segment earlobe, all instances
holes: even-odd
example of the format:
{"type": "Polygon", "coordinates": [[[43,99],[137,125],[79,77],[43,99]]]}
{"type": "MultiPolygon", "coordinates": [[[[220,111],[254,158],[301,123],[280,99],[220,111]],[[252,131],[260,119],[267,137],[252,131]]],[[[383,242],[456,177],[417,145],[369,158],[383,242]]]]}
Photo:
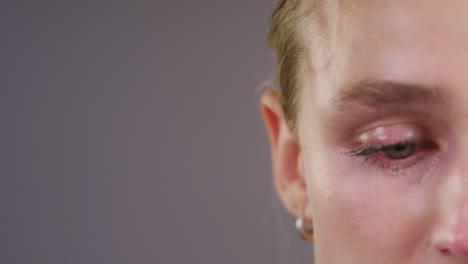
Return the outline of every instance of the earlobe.
{"type": "Polygon", "coordinates": [[[295,133],[289,126],[283,112],[281,104],[275,91],[269,90],[262,95],[261,102],[261,108],[263,117],[269,138],[271,153],[273,177],[277,191],[286,209],[295,217],[305,217],[310,218],[308,207],[308,201],[307,190],[302,168],[299,144],[295,133]]]}

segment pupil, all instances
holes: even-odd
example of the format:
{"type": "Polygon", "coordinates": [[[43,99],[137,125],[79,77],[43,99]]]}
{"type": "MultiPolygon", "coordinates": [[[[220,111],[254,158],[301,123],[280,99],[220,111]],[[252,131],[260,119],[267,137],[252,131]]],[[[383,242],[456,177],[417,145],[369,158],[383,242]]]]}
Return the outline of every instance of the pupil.
{"type": "Polygon", "coordinates": [[[401,144],[399,144],[395,146],[395,150],[399,151],[406,150],[404,149],[408,146],[401,144]]]}
{"type": "Polygon", "coordinates": [[[415,144],[408,143],[406,144],[398,144],[387,148],[382,150],[384,153],[391,158],[396,159],[402,159],[406,158],[410,156],[414,153],[415,149],[415,144]]]}

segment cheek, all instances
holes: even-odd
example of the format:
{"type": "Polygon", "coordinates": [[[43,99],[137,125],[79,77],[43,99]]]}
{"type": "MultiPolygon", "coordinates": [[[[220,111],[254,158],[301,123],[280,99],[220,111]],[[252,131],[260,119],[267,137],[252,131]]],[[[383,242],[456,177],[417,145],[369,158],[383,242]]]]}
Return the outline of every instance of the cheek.
{"type": "Polygon", "coordinates": [[[333,255],[338,248],[343,252],[348,252],[347,258],[364,261],[364,258],[385,260],[392,259],[408,259],[423,242],[427,225],[427,211],[423,192],[417,189],[402,189],[399,179],[391,179],[382,175],[374,175],[364,174],[342,159],[330,153],[319,157],[306,156],[305,172],[316,232],[317,246],[324,249],[332,249],[328,254],[333,255]]]}

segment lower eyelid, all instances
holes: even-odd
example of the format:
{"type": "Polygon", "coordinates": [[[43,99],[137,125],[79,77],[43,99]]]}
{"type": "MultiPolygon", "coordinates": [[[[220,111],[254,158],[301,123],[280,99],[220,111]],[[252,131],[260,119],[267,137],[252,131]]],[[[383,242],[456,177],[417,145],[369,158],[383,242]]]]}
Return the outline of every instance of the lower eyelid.
{"type": "Polygon", "coordinates": [[[430,151],[416,150],[415,154],[414,154],[407,158],[399,160],[397,159],[393,159],[386,157],[384,153],[379,152],[379,153],[372,154],[372,157],[365,160],[365,163],[369,163],[371,165],[378,165],[384,169],[391,169],[393,173],[402,170],[404,170],[410,167],[417,165],[417,163],[421,162],[429,158],[434,154],[430,151]]]}

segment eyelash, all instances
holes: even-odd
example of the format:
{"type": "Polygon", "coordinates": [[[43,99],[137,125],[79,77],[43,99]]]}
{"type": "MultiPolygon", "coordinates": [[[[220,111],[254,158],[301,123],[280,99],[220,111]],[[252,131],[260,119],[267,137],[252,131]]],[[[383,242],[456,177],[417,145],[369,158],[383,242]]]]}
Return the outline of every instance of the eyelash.
{"type": "Polygon", "coordinates": [[[354,149],[347,152],[346,154],[352,157],[363,158],[362,163],[364,165],[374,166],[375,165],[383,169],[393,169],[396,173],[400,170],[410,166],[417,162],[419,159],[414,162],[409,162],[412,163],[408,165],[400,164],[411,159],[423,148],[429,147],[433,148],[434,143],[427,141],[412,141],[408,140],[406,141],[402,141],[389,144],[369,145],[360,146],[354,149]],[[413,153],[407,157],[400,159],[396,159],[388,157],[386,162],[383,158],[379,158],[377,155],[380,153],[389,156],[383,151],[399,146],[407,146],[412,144],[415,148],[413,153]]]}

